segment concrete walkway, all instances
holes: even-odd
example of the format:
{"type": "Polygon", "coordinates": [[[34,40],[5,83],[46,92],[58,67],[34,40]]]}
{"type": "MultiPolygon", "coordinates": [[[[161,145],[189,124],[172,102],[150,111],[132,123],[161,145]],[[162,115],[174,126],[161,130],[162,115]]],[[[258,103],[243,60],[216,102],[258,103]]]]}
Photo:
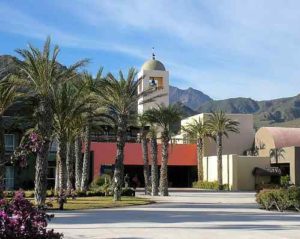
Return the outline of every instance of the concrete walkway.
{"type": "Polygon", "coordinates": [[[133,207],[111,209],[93,210],[88,210],[73,212],[56,213],[56,218],[50,223],[50,227],[59,232],[63,232],[66,238],[79,238],[83,239],[108,238],[136,239],[149,238],[174,238],[182,239],[186,238],[191,239],[196,238],[207,239],[205,238],[216,239],[237,238],[241,239],[258,238],[278,239],[291,238],[300,238],[300,213],[286,213],[270,212],[258,209],[254,199],[254,193],[233,193],[205,192],[193,191],[187,192],[183,191],[181,192],[171,192],[171,196],[166,198],[156,197],[158,203],[150,205],[133,207]]]}

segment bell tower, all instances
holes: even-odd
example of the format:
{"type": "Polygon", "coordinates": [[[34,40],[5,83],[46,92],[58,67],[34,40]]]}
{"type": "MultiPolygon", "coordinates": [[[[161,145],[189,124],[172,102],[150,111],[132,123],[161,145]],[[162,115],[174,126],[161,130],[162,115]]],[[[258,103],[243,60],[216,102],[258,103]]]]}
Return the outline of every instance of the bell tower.
{"type": "Polygon", "coordinates": [[[138,74],[138,78],[140,82],[138,88],[138,94],[145,92],[147,93],[141,97],[138,101],[138,113],[141,114],[147,110],[157,106],[158,105],[163,104],[167,106],[169,105],[169,72],[166,70],[164,65],[159,61],[155,59],[155,55],[153,51],[152,58],[144,63],[139,73],[138,74]],[[148,102],[147,100],[153,99],[154,99],[148,102]]]}

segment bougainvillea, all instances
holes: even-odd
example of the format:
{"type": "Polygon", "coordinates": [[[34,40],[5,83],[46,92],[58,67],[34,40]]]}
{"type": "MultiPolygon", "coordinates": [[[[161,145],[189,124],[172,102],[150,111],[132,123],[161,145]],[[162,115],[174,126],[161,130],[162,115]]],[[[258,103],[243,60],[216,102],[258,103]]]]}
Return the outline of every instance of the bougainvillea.
{"type": "Polygon", "coordinates": [[[35,155],[41,149],[44,142],[42,138],[39,134],[35,132],[31,132],[31,133],[24,136],[19,146],[15,150],[11,158],[12,163],[21,167],[26,167],[28,159],[31,155],[35,155]]]}
{"type": "Polygon", "coordinates": [[[62,234],[54,232],[53,230],[47,230],[48,221],[54,216],[46,213],[44,209],[35,207],[31,202],[24,198],[24,192],[19,191],[15,193],[15,196],[10,201],[6,199],[0,199],[0,238],[5,239],[59,239],[64,238],[62,234]]]}

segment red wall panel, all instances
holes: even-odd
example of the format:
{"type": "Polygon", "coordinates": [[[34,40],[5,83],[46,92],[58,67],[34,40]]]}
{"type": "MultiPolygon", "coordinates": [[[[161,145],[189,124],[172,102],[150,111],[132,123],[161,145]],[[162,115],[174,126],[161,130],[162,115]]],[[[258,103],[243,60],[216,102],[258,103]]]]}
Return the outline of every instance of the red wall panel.
{"type": "MultiPolygon", "coordinates": [[[[168,165],[177,166],[197,166],[197,161],[196,144],[175,144],[169,146],[169,160],[168,165]]],[[[116,152],[116,143],[91,142],[91,149],[94,153],[94,175],[99,175],[99,170],[101,165],[107,165],[114,164],[115,160],[116,152]]],[[[143,165],[142,152],[141,144],[137,143],[128,143],[125,145],[124,158],[125,156],[124,163],[126,165],[143,165]]],[[[161,160],[161,145],[158,145],[158,159],[159,165],[161,160]]],[[[149,156],[150,165],[151,164],[150,155],[149,156]]]]}

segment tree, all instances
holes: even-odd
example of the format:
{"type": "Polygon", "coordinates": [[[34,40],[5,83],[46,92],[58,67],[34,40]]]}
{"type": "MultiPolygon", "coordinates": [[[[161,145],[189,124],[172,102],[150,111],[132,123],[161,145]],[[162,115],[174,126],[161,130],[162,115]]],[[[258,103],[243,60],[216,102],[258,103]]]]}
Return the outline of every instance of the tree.
{"type": "MultiPolygon", "coordinates": [[[[93,112],[98,108],[102,98],[97,95],[97,90],[101,88],[102,74],[103,68],[100,68],[95,79],[94,79],[92,75],[86,72],[82,76],[81,81],[78,82],[79,85],[84,84],[85,94],[88,95],[92,99],[88,104],[88,111],[84,115],[83,119],[84,129],[82,133],[83,144],[84,152],[82,166],[82,171],[80,189],[81,191],[85,192],[88,190],[89,174],[90,153],[91,137],[91,126],[93,118],[95,115],[93,112]]],[[[78,157],[79,152],[75,153],[78,157]]]]}
{"type": "Polygon", "coordinates": [[[271,159],[273,158],[275,159],[275,163],[277,166],[279,159],[283,159],[285,158],[284,156],[285,150],[282,148],[273,148],[272,150],[271,148],[269,154],[271,159]]]}
{"type": "Polygon", "coordinates": [[[78,129],[76,124],[81,115],[88,112],[87,104],[91,100],[89,95],[85,95],[84,86],[79,87],[75,87],[74,82],[69,81],[63,83],[59,85],[54,93],[53,111],[54,113],[54,130],[58,143],[58,153],[57,164],[59,176],[58,179],[59,181],[58,185],[61,195],[65,189],[66,190],[68,185],[68,191],[71,192],[71,182],[72,180],[71,175],[75,176],[75,174],[72,174],[73,162],[73,156],[74,152],[73,150],[75,137],[81,129],[78,129]]]}
{"type": "Polygon", "coordinates": [[[195,140],[197,144],[197,171],[198,181],[203,181],[203,151],[204,139],[210,135],[207,124],[204,122],[202,122],[200,118],[198,120],[194,119],[190,122],[184,126],[182,128],[183,132],[185,132],[191,140],[195,140]]]}
{"type": "Polygon", "coordinates": [[[15,102],[17,98],[21,96],[21,93],[19,93],[17,87],[9,81],[9,75],[6,75],[0,82],[0,185],[3,185],[3,181],[5,176],[5,163],[6,165],[5,156],[5,149],[4,134],[4,130],[3,117],[7,109],[15,102]]]}
{"type": "Polygon", "coordinates": [[[227,117],[223,111],[218,111],[220,112],[213,112],[213,113],[209,115],[209,119],[207,122],[207,126],[211,134],[214,138],[216,141],[217,145],[217,149],[218,179],[219,189],[221,190],[223,186],[222,169],[222,159],[223,141],[222,143],[223,136],[229,137],[229,132],[238,133],[239,133],[239,127],[238,129],[239,122],[238,122],[227,117]]]}
{"type": "Polygon", "coordinates": [[[148,124],[147,118],[145,114],[140,114],[139,116],[138,114],[138,118],[140,129],[140,138],[142,149],[143,159],[144,165],[143,170],[145,185],[145,195],[149,194],[148,193],[148,189],[150,185],[149,176],[149,168],[148,149],[148,141],[147,136],[148,130],[146,129],[147,127],[147,122],[148,124]]]}
{"type": "Polygon", "coordinates": [[[116,138],[117,150],[115,164],[114,174],[113,179],[113,192],[114,196],[113,200],[117,201],[121,200],[121,193],[123,181],[124,167],[124,150],[126,139],[126,131],[131,117],[134,113],[139,96],[137,93],[137,89],[139,82],[135,80],[136,74],[135,69],[131,68],[128,72],[126,79],[121,71],[119,73],[119,79],[116,79],[110,72],[106,78],[102,79],[100,85],[97,90],[99,97],[101,97],[101,104],[106,110],[108,115],[114,119],[116,130],[117,140],[116,138]]]}
{"type": "Polygon", "coordinates": [[[50,38],[48,37],[45,43],[42,51],[31,45],[29,45],[29,49],[20,49],[16,50],[23,60],[16,62],[20,70],[16,83],[21,85],[26,91],[28,95],[34,95],[38,102],[38,105],[36,110],[37,126],[37,132],[43,138],[43,143],[40,149],[37,153],[36,161],[35,182],[35,200],[38,205],[44,205],[46,196],[47,182],[48,154],[50,145],[53,127],[53,121],[54,115],[52,106],[54,99],[54,93],[59,85],[63,82],[71,80],[77,75],[76,70],[87,62],[86,60],[80,61],[68,67],[63,67],[57,63],[57,58],[59,51],[59,46],[54,46],[53,50],[50,49],[50,38]]]}
{"type": "Polygon", "coordinates": [[[157,130],[155,126],[155,125],[152,124],[150,127],[149,135],[150,139],[150,146],[151,164],[151,195],[153,196],[157,196],[158,194],[158,171],[157,156],[158,152],[157,143],[157,130]]]}
{"type": "Polygon", "coordinates": [[[173,105],[166,106],[162,104],[158,106],[147,111],[146,112],[148,118],[151,123],[155,124],[159,127],[161,131],[162,149],[162,157],[160,175],[160,181],[159,185],[160,189],[160,196],[168,196],[168,159],[168,150],[170,138],[170,127],[180,121],[181,113],[177,107],[173,105]]]}

